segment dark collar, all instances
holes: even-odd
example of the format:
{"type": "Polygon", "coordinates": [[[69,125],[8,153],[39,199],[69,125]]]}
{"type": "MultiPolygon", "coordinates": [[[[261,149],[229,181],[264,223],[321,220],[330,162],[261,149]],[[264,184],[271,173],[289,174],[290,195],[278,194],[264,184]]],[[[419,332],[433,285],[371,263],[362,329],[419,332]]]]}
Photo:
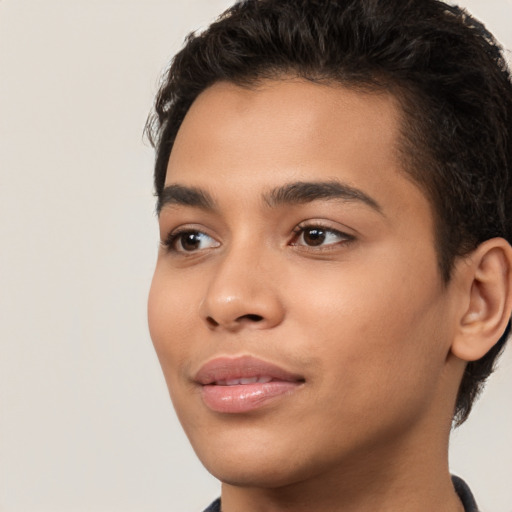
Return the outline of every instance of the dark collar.
{"type": "MultiPolygon", "coordinates": [[[[463,504],[465,512],[478,512],[478,508],[472,493],[467,484],[460,478],[456,476],[452,476],[452,481],[455,489],[460,499],[463,504]]],[[[219,512],[220,512],[220,503],[219,505],[219,512]]]]}
{"type": "Polygon", "coordinates": [[[213,502],[209,507],[204,510],[204,512],[221,512],[220,503],[221,503],[219,498],[213,502]]]}

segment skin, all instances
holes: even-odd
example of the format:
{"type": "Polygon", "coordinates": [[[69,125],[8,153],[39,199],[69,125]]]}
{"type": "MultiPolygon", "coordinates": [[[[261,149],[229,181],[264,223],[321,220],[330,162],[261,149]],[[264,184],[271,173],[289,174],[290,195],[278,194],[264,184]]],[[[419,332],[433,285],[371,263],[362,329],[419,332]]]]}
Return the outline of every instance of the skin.
{"type": "MultiPolygon", "coordinates": [[[[197,98],[181,126],[169,160],[166,186],[194,187],[208,193],[211,204],[199,206],[181,204],[182,200],[165,201],[158,216],[162,242],[149,299],[149,328],[178,416],[199,458],[211,473],[221,480],[223,511],[459,511],[463,509],[451,485],[447,461],[447,445],[456,392],[466,361],[477,354],[460,327],[470,311],[477,319],[483,303],[473,277],[484,254],[457,265],[448,285],[441,280],[435,251],[432,209],[424,194],[404,173],[397,151],[401,115],[392,95],[372,94],[285,78],[246,89],[227,83],[216,83],[197,98]],[[193,377],[202,365],[213,358],[253,355],[305,378],[298,390],[246,414],[221,414],[206,407],[193,377]],[[271,191],[297,182],[336,183],[356,188],[364,197],[271,202],[271,191]],[[179,230],[203,234],[198,246],[189,246],[179,234],[168,247],[164,242],[179,230]],[[327,238],[319,245],[311,245],[311,231],[299,231],[310,224],[324,228],[327,238]]],[[[498,275],[501,255],[489,263],[498,275]]]]}

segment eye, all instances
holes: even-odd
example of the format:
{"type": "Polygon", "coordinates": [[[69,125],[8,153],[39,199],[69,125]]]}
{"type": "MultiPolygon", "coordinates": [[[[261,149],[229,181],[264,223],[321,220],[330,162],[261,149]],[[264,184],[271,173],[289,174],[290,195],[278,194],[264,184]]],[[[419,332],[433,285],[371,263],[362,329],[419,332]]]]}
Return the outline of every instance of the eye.
{"type": "Polygon", "coordinates": [[[196,230],[189,229],[185,230],[175,231],[171,233],[163,244],[170,251],[182,253],[189,253],[217,247],[220,245],[215,239],[203,232],[196,230]]]}
{"type": "Polygon", "coordinates": [[[294,230],[295,236],[291,244],[290,245],[312,247],[331,246],[333,245],[347,243],[355,239],[353,236],[325,226],[317,225],[300,225],[294,230]]]}

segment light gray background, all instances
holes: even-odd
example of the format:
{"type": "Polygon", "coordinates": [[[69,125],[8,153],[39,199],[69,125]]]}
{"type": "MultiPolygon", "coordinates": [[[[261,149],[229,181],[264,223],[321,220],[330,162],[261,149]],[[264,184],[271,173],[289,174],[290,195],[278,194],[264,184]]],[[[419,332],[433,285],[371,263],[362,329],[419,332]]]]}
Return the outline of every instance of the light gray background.
{"type": "MultiPolygon", "coordinates": [[[[174,416],[146,328],[146,298],[157,248],[157,233],[152,194],[152,150],[142,142],[141,133],[162,69],[190,30],[200,28],[231,3],[226,0],[0,0],[0,510],[6,512],[199,511],[220,492],[218,484],[197,461],[174,416]]],[[[469,480],[484,511],[512,512],[512,353],[509,349],[469,422],[453,437],[451,470],[469,480]]],[[[512,48],[512,0],[464,0],[465,4],[490,27],[508,48],[512,48]]]]}

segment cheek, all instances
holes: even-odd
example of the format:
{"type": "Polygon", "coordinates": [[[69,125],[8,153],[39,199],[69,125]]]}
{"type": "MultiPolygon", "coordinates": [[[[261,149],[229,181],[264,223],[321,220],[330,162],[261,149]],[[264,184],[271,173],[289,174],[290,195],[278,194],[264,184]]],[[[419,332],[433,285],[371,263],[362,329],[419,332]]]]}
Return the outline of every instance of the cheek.
{"type": "Polygon", "coordinates": [[[186,360],[188,346],[186,332],[190,329],[192,317],[197,315],[197,308],[193,299],[193,287],[186,286],[179,280],[172,279],[164,270],[157,266],[150,289],[148,301],[148,320],[150,335],[166,377],[170,368],[180,367],[186,360]]]}
{"type": "Polygon", "coordinates": [[[405,280],[400,269],[387,266],[386,272],[344,272],[323,281],[317,281],[314,293],[295,295],[297,320],[305,334],[302,340],[313,345],[315,357],[325,366],[321,376],[331,386],[342,385],[342,392],[361,396],[368,393],[377,395],[386,388],[390,392],[404,386],[422,387],[430,379],[433,372],[441,369],[446,353],[445,341],[448,337],[442,331],[445,302],[437,284],[435,270],[426,282],[418,273],[405,280]]]}

